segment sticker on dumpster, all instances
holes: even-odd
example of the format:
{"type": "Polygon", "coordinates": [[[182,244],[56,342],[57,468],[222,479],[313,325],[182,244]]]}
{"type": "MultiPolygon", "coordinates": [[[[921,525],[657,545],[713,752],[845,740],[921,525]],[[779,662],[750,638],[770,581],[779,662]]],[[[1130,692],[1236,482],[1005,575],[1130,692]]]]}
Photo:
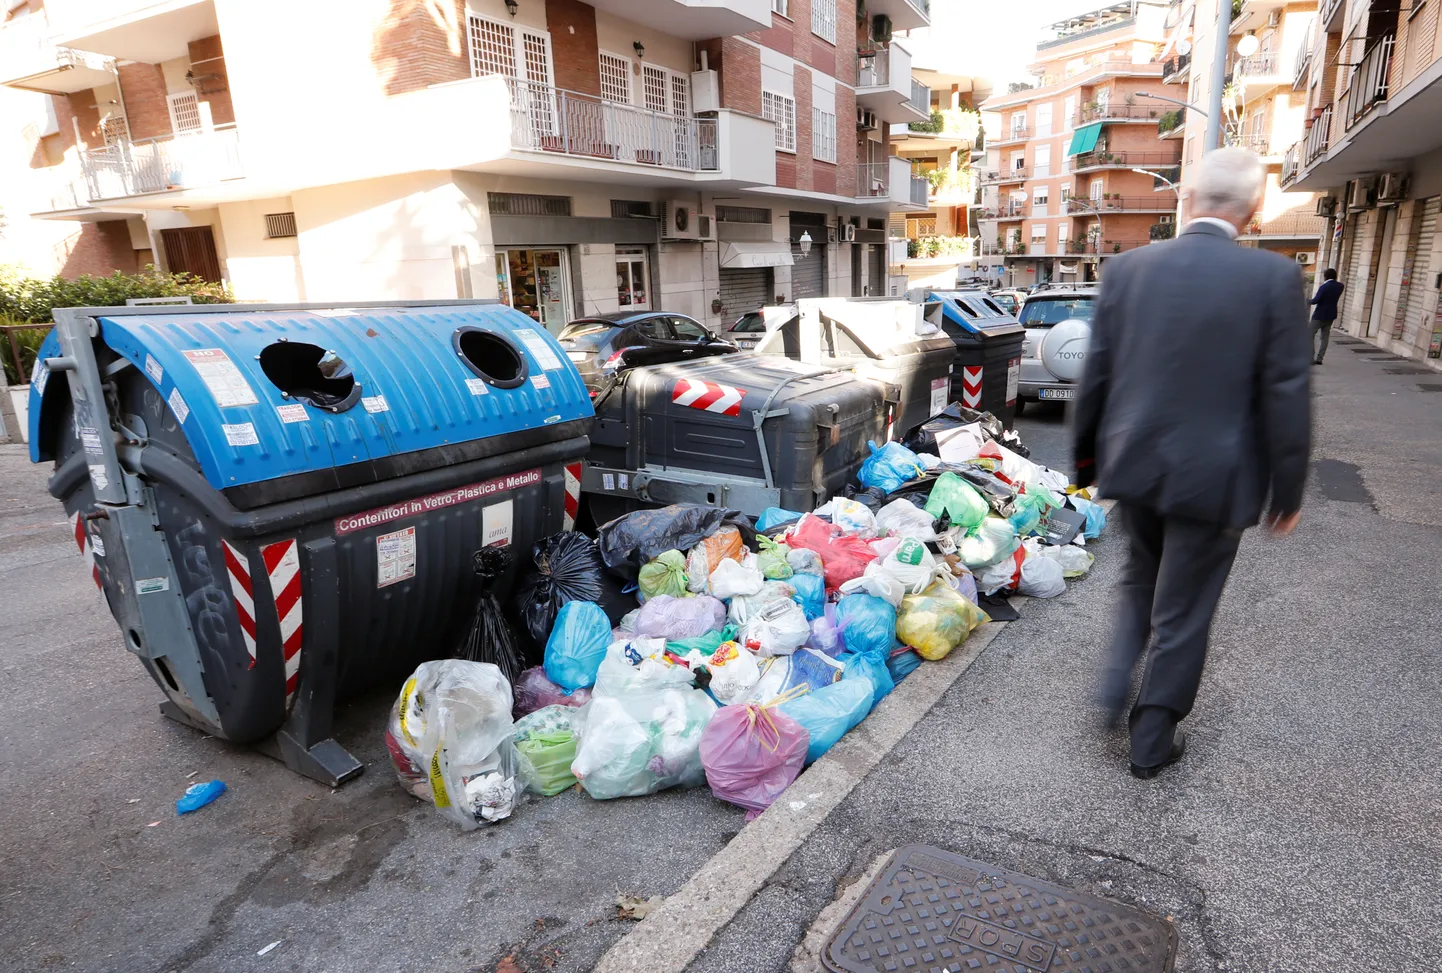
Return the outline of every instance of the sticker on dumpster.
{"type": "Polygon", "coordinates": [[[169,581],[168,577],[155,577],[153,578],[138,579],[135,581],[137,594],[146,594],[163,592],[169,590],[169,581]]]}
{"type": "Polygon", "coordinates": [[[619,489],[624,491],[629,489],[629,478],[628,474],[622,473],[618,475],[618,485],[619,489]]]}
{"type": "Polygon", "coordinates": [[[468,502],[483,499],[507,491],[537,485],[542,482],[542,472],[538,467],[528,470],[472,484],[390,505],[336,518],[334,524],[336,535],[343,535],[370,528],[382,526],[407,517],[416,516],[468,502]]]}
{"type": "Polygon", "coordinates": [[[614,475],[610,473],[602,473],[603,489],[607,491],[611,491],[615,490],[615,482],[614,475]]]}
{"type": "Polygon", "coordinates": [[[930,406],[929,415],[935,416],[943,410],[948,403],[949,378],[935,379],[931,383],[930,406]]]}
{"type": "Polygon", "coordinates": [[[176,417],[178,422],[183,425],[189,414],[189,410],[188,406],[181,395],[179,389],[175,387],[170,394],[167,401],[176,417]]]}
{"type": "Polygon", "coordinates": [[[417,555],[416,530],[412,527],[397,532],[379,535],[376,539],[377,561],[377,589],[416,577],[417,555]]]}
{"type": "Polygon", "coordinates": [[[362,398],[362,403],[367,412],[374,414],[381,413],[389,411],[389,407],[384,395],[377,395],[373,396],[367,396],[362,398]]]}
{"type": "Polygon", "coordinates": [[[1006,398],[1007,405],[1014,403],[1018,395],[1019,387],[1020,358],[1011,360],[1008,364],[1006,398]]]}
{"type": "Polygon", "coordinates": [[[96,456],[103,456],[104,452],[101,438],[98,431],[92,427],[80,427],[78,431],[84,450],[88,454],[96,456]]]}
{"type": "Polygon", "coordinates": [[[90,478],[96,490],[102,491],[108,488],[109,484],[108,476],[104,465],[89,465],[88,470],[90,478]]]}
{"type": "Polygon", "coordinates": [[[289,404],[276,407],[277,414],[284,424],[288,424],[308,421],[309,417],[303,404],[289,404]]]}
{"type": "Polygon", "coordinates": [[[963,366],[963,378],[962,401],[967,408],[976,409],[981,409],[983,381],[983,366],[963,366]]]}
{"type": "Polygon", "coordinates": [[[42,360],[37,360],[32,375],[32,385],[38,394],[43,396],[49,375],[49,370],[42,360]]]}
{"type": "Polygon", "coordinates": [[[466,379],[467,388],[473,396],[485,395],[489,393],[489,388],[484,380],[478,378],[466,379]]]}
{"type": "Polygon", "coordinates": [[[144,367],[145,371],[153,380],[158,385],[163,381],[164,373],[162,366],[151,355],[147,354],[145,360],[144,367]]]}
{"type": "Polygon", "coordinates": [[[738,388],[722,384],[688,379],[679,379],[674,386],[672,392],[673,404],[710,412],[738,417],[745,391],[738,388]]]}
{"type": "Polygon", "coordinates": [[[105,554],[105,549],[103,539],[97,531],[96,533],[87,536],[90,541],[95,555],[103,557],[105,554]]]}
{"type": "Polygon", "coordinates": [[[543,370],[555,370],[563,367],[561,360],[557,357],[547,342],[533,329],[526,328],[515,331],[515,335],[538,362],[543,370]]]}
{"type": "Polygon", "coordinates": [[[241,423],[239,424],[222,424],[222,429],[228,443],[233,446],[249,446],[258,445],[260,441],[252,423],[241,423]]]}
{"type": "Polygon", "coordinates": [[[544,375],[537,375],[532,377],[532,384],[537,389],[543,389],[550,388],[550,381],[548,377],[544,375]]]}
{"type": "Polygon", "coordinates": [[[510,545],[513,526],[513,502],[509,499],[501,503],[484,507],[482,511],[482,546],[486,547],[510,545]]]}
{"type": "Polygon", "coordinates": [[[258,400],[243,375],[222,349],[193,349],[184,351],[185,357],[189,360],[219,406],[225,408],[257,404],[258,400]]]}

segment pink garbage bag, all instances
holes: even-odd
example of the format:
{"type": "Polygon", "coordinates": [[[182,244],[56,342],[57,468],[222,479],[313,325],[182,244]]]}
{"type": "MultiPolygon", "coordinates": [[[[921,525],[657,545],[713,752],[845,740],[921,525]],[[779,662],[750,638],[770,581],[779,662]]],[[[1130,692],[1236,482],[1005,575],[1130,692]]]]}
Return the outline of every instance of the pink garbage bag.
{"type": "Polygon", "coordinates": [[[756,704],[736,704],[721,708],[704,729],[699,746],[701,763],[714,796],[748,810],[746,820],[751,821],[773,803],[801,772],[810,742],[808,731],[793,719],[775,708],[756,704]]]}
{"type": "Polygon", "coordinates": [[[564,689],[547,678],[543,665],[524,670],[517,678],[514,688],[514,700],[513,715],[518,718],[549,705],[560,705],[574,707],[584,706],[591,699],[591,690],[587,688],[578,689],[568,694],[564,689]]]}

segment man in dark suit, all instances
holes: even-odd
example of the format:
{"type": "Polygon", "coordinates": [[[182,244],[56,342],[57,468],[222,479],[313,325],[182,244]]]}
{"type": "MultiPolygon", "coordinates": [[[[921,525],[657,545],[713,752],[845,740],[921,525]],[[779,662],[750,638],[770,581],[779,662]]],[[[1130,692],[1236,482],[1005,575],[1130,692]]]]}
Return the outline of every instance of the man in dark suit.
{"type": "Polygon", "coordinates": [[[1105,269],[1075,415],[1074,443],[1078,484],[1097,482],[1103,496],[1117,499],[1129,549],[1102,696],[1115,723],[1124,711],[1134,665],[1154,636],[1130,722],[1132,774],[1147,779],[1182,756],[1186,742],[1176,726],[1192,709],[1202,675],[1210,624],[1245,528],[1256,524],[1266,507],[1268,524],[1275,533],[1288,534],[1298,521],[1309,454],[1309,352],[1304,285],[1297,264],[1277,254],[1240,247],[1233,241],[1260,205],[1266,171],[1261,159],[1245,149],[1227,148],[1208,154],[1195,168],[1186,193],[1193,218],[1177,238],[1114,257],[1105,269]]]}
{"type": "Polygon", "coordinates": [[[1337,280],[1338,275],[1336,269],[1328,268],[1324,271],[1324,281],[1309,302],[1315,309],[1312,315],[1313,345],[1315,355],[1314,364],[1321,365],[1328,346],[1331,328],[1337,317],[1339,300],[1344,290],[1344,285],[1337,280]]]}

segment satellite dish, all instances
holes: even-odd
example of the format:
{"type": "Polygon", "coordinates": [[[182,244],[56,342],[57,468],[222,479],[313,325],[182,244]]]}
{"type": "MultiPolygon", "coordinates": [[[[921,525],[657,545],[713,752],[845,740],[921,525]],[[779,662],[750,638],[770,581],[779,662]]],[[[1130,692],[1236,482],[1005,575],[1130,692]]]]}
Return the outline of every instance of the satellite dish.
{"type": "Polygon", "coordinates": [[[1249,57],[1256,53],[1260,46],[1260,43],[1255,34],[1250,32],[1238,40],[1236,49],[1238,54],[1243,57],[1249,57]]]}
{"type": "Polygon", "coordinates": [[[1049,373],[1060,381],[1075,382],[1080,380],[1084,367],[1091,331],[1089,321],[1073,318],[1059,323],[1047,331],[1041,340],[1038,356],[1049,373]]]}
{"type": "Polygon", "coordinates": [[[1192,49],[1191,41],[1183,39],[1177,43],[1177,51],[1184,56],[1190,54],[1192,49]]]}

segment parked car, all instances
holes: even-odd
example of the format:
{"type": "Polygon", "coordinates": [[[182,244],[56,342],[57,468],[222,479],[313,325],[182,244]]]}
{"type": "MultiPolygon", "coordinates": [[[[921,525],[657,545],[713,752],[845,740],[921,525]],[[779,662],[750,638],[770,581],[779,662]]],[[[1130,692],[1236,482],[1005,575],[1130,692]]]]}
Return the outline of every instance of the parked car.
{"type": "Polygon", "coordinates": [[[1054,284],[1028,294],[1017,317],[1027,331],[1021,364],[1017,407],[1020,412],[1024,402],[1070,400],[1076,397],[1076,385],[1082,374],[1098,292],[1093,284],[1058,285],[1054,284]]]}
{"type": "Polygon", "coordinates": [[[620,366],[624,354],[625,364],[634,365],[687,360],[737,352],[739,348],[736,343],[722,339],[688,316],[666,311],[621,311],[581,318],[568,323],[558,335],[559,343],[580,372],[589,390],[594,394],[620,366]]]}
{"type": "Polygon", "coordinates": [[[989,292],[989,296],[1007,312],[1013,314],[1017,313],[1025,297],[1025,291],[1007,289],[997,289],[989,292]]]}
{"type": "Polygon", "coordinates": [[[726,338],[736,344],[743,350],[753,350],[770,331],[774,330],[797,313],[794,303],[786,305],[769,306],[744,314],[733,323],[726,333],[726,338]]]}

